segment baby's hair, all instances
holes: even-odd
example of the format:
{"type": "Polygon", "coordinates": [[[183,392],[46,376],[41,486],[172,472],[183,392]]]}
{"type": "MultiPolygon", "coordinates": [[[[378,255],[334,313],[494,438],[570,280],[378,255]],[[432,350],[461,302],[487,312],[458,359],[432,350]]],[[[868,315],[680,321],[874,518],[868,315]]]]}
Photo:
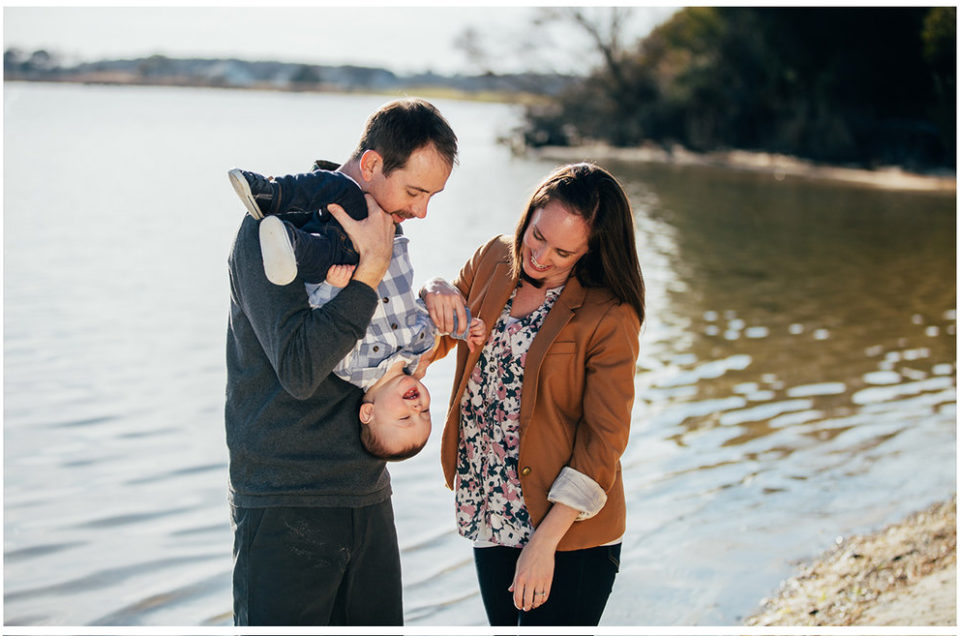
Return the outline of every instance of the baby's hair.
{"type": "Polygon", "coordinates": [[[424,447],[428,441],[429,437],[404,449],[394,452],[389,451],[384,445],[382,440],[374,433],[368,423],[361,422],[361,441],[366,450],[373,455],[387,461],[400,461],[408,459],[418,454],[424,447]]]}

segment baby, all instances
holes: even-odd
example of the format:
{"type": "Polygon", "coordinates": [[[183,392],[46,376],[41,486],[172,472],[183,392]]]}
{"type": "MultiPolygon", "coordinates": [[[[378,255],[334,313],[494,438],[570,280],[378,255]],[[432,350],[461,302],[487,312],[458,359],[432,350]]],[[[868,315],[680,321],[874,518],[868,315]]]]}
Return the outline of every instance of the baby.
{"type": "MultiPolygon", "coordinates": [[[[407,248],[409,242],[397,225],[390,266],[376,290],[381,299],[362,340],[334,367],[335,375],[365,390],[359,413],[362,443],[372,455],[395,462],[416,455],[426,443],[431,429],[429,392],[421,381],[435,349],[438,333],[421,299],[412,291],[413,273],[407,248]]],[[[330,301],[349,282],[359,257],[346,233],[324,206],[336,202],[353,218],[362,220],[367,214],[366,202],[360,187],[350,176],[324,168],[337,166],[317,163],[315,172],[270,179],[251,172],[234,169],[227,174],[250,215],[261,220],[259,231],[265,274],[273,284],[288,285],[299,274],[304,281],[310,306],[319,307],[330,301]],[[296,210],[312,212],[301,227],[273,215],[296,210]]],[[[456,324],[451,336],[466,341],[471,348],[485,343],[486,329],[483,321],[467,313],[467,323],[461,331],[456,324]]]]}

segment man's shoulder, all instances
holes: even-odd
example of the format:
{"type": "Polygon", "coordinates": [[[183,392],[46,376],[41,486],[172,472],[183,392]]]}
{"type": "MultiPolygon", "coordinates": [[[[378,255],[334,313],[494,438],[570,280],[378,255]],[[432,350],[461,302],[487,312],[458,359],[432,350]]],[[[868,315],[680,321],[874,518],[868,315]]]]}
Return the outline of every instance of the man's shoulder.
{"type": "Polygon", "coordinates": [[[313,162],[312,170],[315,171],[321,170],[326,171],[336,171],[340,168],[341,164],[321,159],[318,159],[313,162]]]}
{"type": "Polygon", "coordinates": [[[351,177],[344,172],[339,171],[341,164],[324,160],[315,160],[312,169],[312,173],[316,175],[320,175],[331,180],[338,181],[345,185],[351,185],[362,191],[361,186],[351,177]]]}
{"type": "Polygon", "coordinates": [[[248,214],[244,214],[239,225],[231,248],[229,260],[232,266],[237,266],[237,256],[249,248],[254,242],[259,247],[258,225],[257,220],[252,217],[248,214]]]}

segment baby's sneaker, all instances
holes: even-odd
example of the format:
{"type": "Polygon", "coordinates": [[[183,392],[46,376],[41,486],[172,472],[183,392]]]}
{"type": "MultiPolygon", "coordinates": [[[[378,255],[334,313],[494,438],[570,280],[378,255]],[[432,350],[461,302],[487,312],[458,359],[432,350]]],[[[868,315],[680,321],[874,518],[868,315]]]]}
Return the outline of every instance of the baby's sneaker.
{"type": "Polygon", "coordinates": [[[330,241],[323,234],[315,234],[301,230],[275,216],[268,216],[260,221],[259,230],[261,253],[266,276],[270,282],[280,286],[287,285],[295,279],[299,273],[303,280],[308,283],[319,283],[324,281],[330,266],[329,255],[331,251],[330,241]]]}
{"type": "Polygon", "coordinates": [[[282,286],[290,283],[295,279],[298,272],[296,254],[294,246],[295,237],[293,228],[275,216],[267,216],[259,223],[259,233],[261,252],[265,275],[271,283],[282,286]]]}
{"type": "Polygon", "coordinates": [[[261,219],[271,211],[276,195],[277,184],[268,178],[256,173],[235,168],[227,172],[233,188],[244,204],[249,214],[256,219],[261,219]]]}

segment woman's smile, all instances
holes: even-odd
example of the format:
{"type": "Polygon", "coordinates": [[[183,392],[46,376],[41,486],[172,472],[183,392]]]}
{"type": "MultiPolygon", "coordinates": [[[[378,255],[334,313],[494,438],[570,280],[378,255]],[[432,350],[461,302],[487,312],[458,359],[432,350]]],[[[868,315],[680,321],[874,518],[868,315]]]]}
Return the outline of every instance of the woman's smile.
{"type": "Polygon", "coordinates": [[[547,271],[551,267],[548,265],[541,265],[537,260],[534,254],[531,251],[529,261],[531,265],[532,269],[540,273],[547,271]]]}

